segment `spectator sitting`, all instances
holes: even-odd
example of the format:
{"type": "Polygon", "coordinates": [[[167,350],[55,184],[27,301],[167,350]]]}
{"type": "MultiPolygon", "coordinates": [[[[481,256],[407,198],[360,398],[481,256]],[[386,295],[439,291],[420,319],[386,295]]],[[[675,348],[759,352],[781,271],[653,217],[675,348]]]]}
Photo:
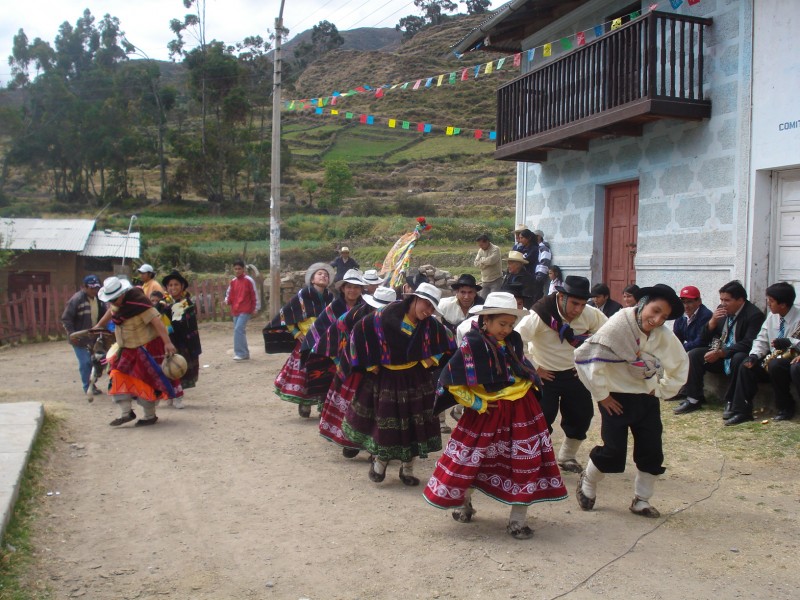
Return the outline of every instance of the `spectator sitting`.
{"type": "Polygon", "coordinates": [[[503,288],[511,284],[521,284],[525,298],[524,305],[526,309],[530,309],[533,303],[535,280],[532,274],[525,270],[524,266],[529,263],[520,252],[511,250],[508,255],[507,262],[507,271],[504,276],[503,281],[503,288]]]}
{"type": "Polygon", "coordinates": [[[630,284],[623,289],[622,298],[622,307],[634,307],[638,304],[636,298],[640,289],[638,285],[634,284],[630,284]]]}
{"type": "Polygon", "coordinates": [[[609,318],[622,308],[621,304],[611,299],[609,287],[604,283],[598,283],[593,286],[591,290],[592,299],[587,304],[599,309],[609,318]]]}
{"type": "Polygon", "coordinates": [[[673,332],[680,341],[687,352],[701,345],[702,331],[712,316],[712,312],[702,302],[699,289],[692,285],[681,288],[679,296],[684,306],[684,316],[673,323],[673,332]]]}

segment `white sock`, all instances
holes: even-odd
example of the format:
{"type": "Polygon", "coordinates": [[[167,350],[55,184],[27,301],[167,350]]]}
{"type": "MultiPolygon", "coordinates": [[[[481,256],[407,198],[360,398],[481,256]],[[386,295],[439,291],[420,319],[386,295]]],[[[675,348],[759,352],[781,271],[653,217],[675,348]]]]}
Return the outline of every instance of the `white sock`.
{"type": "Polygon", "coordinates": [[[687,397],[687,400],[692,404],[699,404],[700,400],[696,399],[692,397],[687,397]]]}
{"type": "Polygon", "coordinates": [[[122,417],[126,417],[132,409],[132,398],[130,394],[120,394],[112,396],[113,402],[117,404],[120,409],[122,417]]]}
{"type": "Polygon", "coordinates": [[[139,405],[143,408],[144,416],[144,420],[151,420],[156,417],[156,403],[145,400],[137,397],[137,401],[139,405]]]}
{"type": "Polygon", "coordinates": [[[414,461],[413,457],[412,460],[408,462],[402,462],[401,465],[405,476],[413,476],[414,461]]]}
{"type": "Polygon", "coordinates": [[[384,462],[376,458],[375,457],[374,464],[374,470],[378,475],[385,473],[386,468],[388,464],[388,462],[384,462]]]}
{"type": "Polygon", "coordinates": [[[634,484],[634,490],[635,494],[638,499],[647,503],[654,493],[654,487],[657,477],[656,475],[640,471],[637,472],[634,484]]]}
{"type": "Polygon", "coordinates": [[[576,458],[576,454],[582,442],[582,440],[567,437],[563,441],[559,450],[557,460],[559,463],[577,459],[576,458]]]}
{"type": "Polygon", "coordinates": [[[528,505],[512,505],[509,520],[510,523],[517,523],[521,525],[525,525],[527,520],[527,515],[528,505]]]}
{"type": "Polygon", "coordinates": [[[589,498],[596,498],[596,494],[597,484],[606,476],[594,464],[590,459],[586,468],[586,477],[583,478],[582,491],[585,496],[589,498]]]}

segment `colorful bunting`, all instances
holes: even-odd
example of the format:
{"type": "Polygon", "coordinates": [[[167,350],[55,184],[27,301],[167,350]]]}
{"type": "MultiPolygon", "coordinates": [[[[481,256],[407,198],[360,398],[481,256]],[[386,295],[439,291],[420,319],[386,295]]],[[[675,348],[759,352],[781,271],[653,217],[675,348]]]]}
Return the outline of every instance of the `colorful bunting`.
{"type": "Polygon", "coordinates": [[[482,137],[483,133],[483,131],[479,129],[477,129],[476,131],[475,129],[474,135],[475,139],[479,139],[482,137]]]}
{"type": "Polygon", "coordinates": [[[468,78],[468,70],[469,69],[465,68],[462,70],[461,77],[461,81],[466,81],[468,78]]]}
{"type": "Polygon", "coordinates": [[[499,59],[497,65],[496,70],[501,70],[506,60],[506,57],[504,57],[499,59]]]}
{"type": "Polygon", "coordinates": [[[493,67],[493,62],[491,61],[487,63],[486,62],[485,70],[485,74],[487,75],[492,73],[493,67]]]}
{"type": "Polygon", "coordinates": [[[633,12],[628,17],[632,20],[637,18],[641,15],[641,11],[638,10],[633,12]]]}
{"type": "Polygon", "coordinates": [[[428,78],[425,84],[426,89],[427,88],[431,86],[433,79],[433,77],[429,77],[431,78],[428,78]]]}
{"type": "Polygon", "coordinates": [[[496,131],[490,131],[489,135],[489,139],[492,140],[496,140],[496,131]]]}
{"type": "Polygon", "coordinates": [[[529,63],[532,63],[534,59],[535,52],[535,48],[532,48],[527,51],[527,58],[529,63]]]}
{"type": "Polygon", "coordinates": [[[348,119],[352,119],[354,115],[352,112],[346,112],[345,114],[345,118],[348,119]]]}
{"type": "Polygon", "coordinates": [[[443,74],[442,74],[438,76],[437,85],[437,87],[440,87],[442,84],[444,76],[443,74]]]}
{"type": "Polygon", "coordinates": [[[396,120],[394,119],[389,119],[388,122],[388,127],[391,128],[396,128],[396,120]]]}
{"type": "Polygon", "coordinates": [[[338,115],[339,113],[340,112],[336,109],[332,109],[331,111],[331,115],[338,115]]]}
{"type": "Polygon", "coordinates": [[[700,2],[700,0],[687,0],[689,5],[694,5],[700,2]]]}
{"type": "Polygon", "coordinates": [[[367,115],[362,114],[359,118],[359,122],[362,124],[366,124],[367,120],[367,115]]]}
{"type": "Polygon", "coordinates": [[[572,49],[573,46],[571,41],[569,37],[565,37],[560,40],[560,41],[562,48],[562,50],[566,51],[572,49]]]}
{"type": "Polygon", "coordinates": [[[545,43],[543,47],[543,56],[546,57],[550,57],[552,54],[552,44],[550,43],[545,43]]]}
{"type": "Polygon", "coordinates": [[[447,128],[446,126],[446,135],[448,136],[452,136],[453,134],[454,129],[452,126],[448,126],[447,128]]]}
{"type": "Polygon", "coordinates": [[[414,90],[418,90],[421,84],[422,80],[423,79],[418,79],[414,85],[412,89],[414,90]]]}
{"type": "Polygon", "coordinates": [[[576,36],[576,41],[578,46],[582,46],[585,45],[586,41],[585,34],[584,32],[578,32],[576,36]]]}
{"type": "Polygon", "coordinates": [[[384,90],[381,88],[380,88],[376,91],[375,96],[375,98],[381,99],[384,95],[384,90]]]}
{"type": "Polygon", "coordinates": [[[370,115],[370,116],[367,117],[366,123],[369,125],[373,125],[374,123],[374,117],[370,115]]]}
{"type": "Polygon", "coordinates": [[[420,132],[424,132],[425,124],[421,122],[417,124],[417,131],[420,132]]]}
{"type": "Polygon", "coordinates": [[[403,121],[402,124],[402,129],[407,130],[409,130],[410,126],[410,122],[408,121],[403,121]]]}
{"type": "Polygon", "coordinates": [[[673,9],[676,10],[683,4],[683,0],[670,0],[670,3],[673,9]]]}
{"type": "Polygon", "coordinates": [[[600,37],[603,35],[604,31],[603,25],[596,25],[594,28],[594,33],[596,37],[600,37]]]}
{"type": "Polygon", "coordinates": [[[449,75],[449,83],[450,85],[454,85],[456,82],[456,74],[455,72],[451,72],[449,75]]]}
{"type": "Polygon", "coordinates": [[[482,65],[476,65],[474,69],[474,77],[477,78],[479,74],[481,66],[482,65]]]}
{"type": "Polygon", "coordinates": [[[323,114],[323,109],[322,107],[318,107],[315,109],[315,113],[318,114],[323,114]]]}
{"type": "Polygon", "coordinates": [[[615,18],[612,22],[611,26],[611,30],[613,31],[621,27],[622,25],[622,19],[620,16],[619,18],[615,18]]]}
{"type": "Polygon", "coordinates": [[[521,53],[516,53],[513,58],[513,66],[516,68],[520,67],[521,63],[521,53]]]}
{"type": "Polygon", "coordinates": [[[430,133],[432,129],[432,125],[427,123],[424,126],[424,133],[430,133]]]}

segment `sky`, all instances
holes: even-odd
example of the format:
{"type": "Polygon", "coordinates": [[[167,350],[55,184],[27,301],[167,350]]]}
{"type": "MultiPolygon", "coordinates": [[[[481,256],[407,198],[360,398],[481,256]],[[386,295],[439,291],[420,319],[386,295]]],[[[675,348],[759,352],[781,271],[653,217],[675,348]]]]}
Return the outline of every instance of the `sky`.
{"type": "MultiPolygon", "coordinates": [[[[176,18],[181,20],[188,11],[184,8],[182,0],[2,0],[4,14],[0,22],[0,82],[4,85],[10,78],[10,69],[6,58],[11,55],[14,35],[22,28],[30,41],[38,37],[53,44],[61,23],[67,21],[74,25],[87,7],[98,21],[107,13],[119,19],[121,29],[129,40],[147,56],[154,59],[168,60],[167,43],[174,37],[169,28],[170,19],[176,18]]],[[[323,20],[333,23],[341,31],[361,27],[394,27],[403,16],[419,13],[411,0],[289,0],[284,7],[284,26],[289,29],[289,39],[323,20]]],[[[273,31],[281,0],[206,0],[206,36],[208,40],[216,39],[231,44],[248,36],[257,35],[267,38],[273,31]]],[[[494,0],[493,7],[502,6],[502,0],[494,0]]],[[[466,12],[465,5],[459,4],[459,12],[466,12]]],[[[191,48],[192,40],[187,38],[187,45],[191,48]]]]}

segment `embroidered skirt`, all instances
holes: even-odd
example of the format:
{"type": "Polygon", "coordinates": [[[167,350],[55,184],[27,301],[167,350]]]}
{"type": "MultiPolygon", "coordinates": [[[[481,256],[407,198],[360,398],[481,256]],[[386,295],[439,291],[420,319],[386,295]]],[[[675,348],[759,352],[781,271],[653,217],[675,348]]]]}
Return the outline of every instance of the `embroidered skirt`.
{"type": "Polygon", "coordinates": [[[425,458],[429,452],[441,451],[442,445],[438,417],[433,413],[434,389],[430,375],[421,365],[417,364],[411,368],[399,370],[380,368],[377,374],[365,373],[346,413],[342,428],[346,436],[358,446],[376,456],[382,461],[399,460],[406,462],[417,456],[425,458]]]}
{"type": "Polygon", "coordinates": [[[138,348],[122,348],[119,354],[111,364],[109,394],[114,395],[131,394],[141,399],[152,402],[183,396],[183,390],[179,380],[169,380],[161,369],[160,364],[164,357],[164,345],[159,337],[138,348]]]}
{"type": "Polygon", "coordinates": [[[320,436],[342,447],[349,448],[361,448],[345,435],[342,429],[342,424],[349,406],[363,378],[363,372],[354,372],[344,380],[334,376],[334,381],[329,389],[321,411],[319,426],[320,436]]]}
{"type": "Polygon", "coordinates": [[[274,382],[276,394],[283,400],[297,404],[309,405],[322,403],[332,382],[335,371],[335,366],[331,359],[323,356],[302,354],[300,350],[300,342],[298,341],[295,348],[290,355],[274,382]]]}
{"type": "Polygon", "coordinates": [[[514,401],[500,401],[483,415],[473,410],[465,410],[456,427],[423,493],[429,503],[442,509],[463,506],[466,491],[472,486],[504,504],[530,505],[537,502],[561,500],[568,496],[559,470],[545,419],[533,392],[529,391],[524,397],[514,401]]]}

